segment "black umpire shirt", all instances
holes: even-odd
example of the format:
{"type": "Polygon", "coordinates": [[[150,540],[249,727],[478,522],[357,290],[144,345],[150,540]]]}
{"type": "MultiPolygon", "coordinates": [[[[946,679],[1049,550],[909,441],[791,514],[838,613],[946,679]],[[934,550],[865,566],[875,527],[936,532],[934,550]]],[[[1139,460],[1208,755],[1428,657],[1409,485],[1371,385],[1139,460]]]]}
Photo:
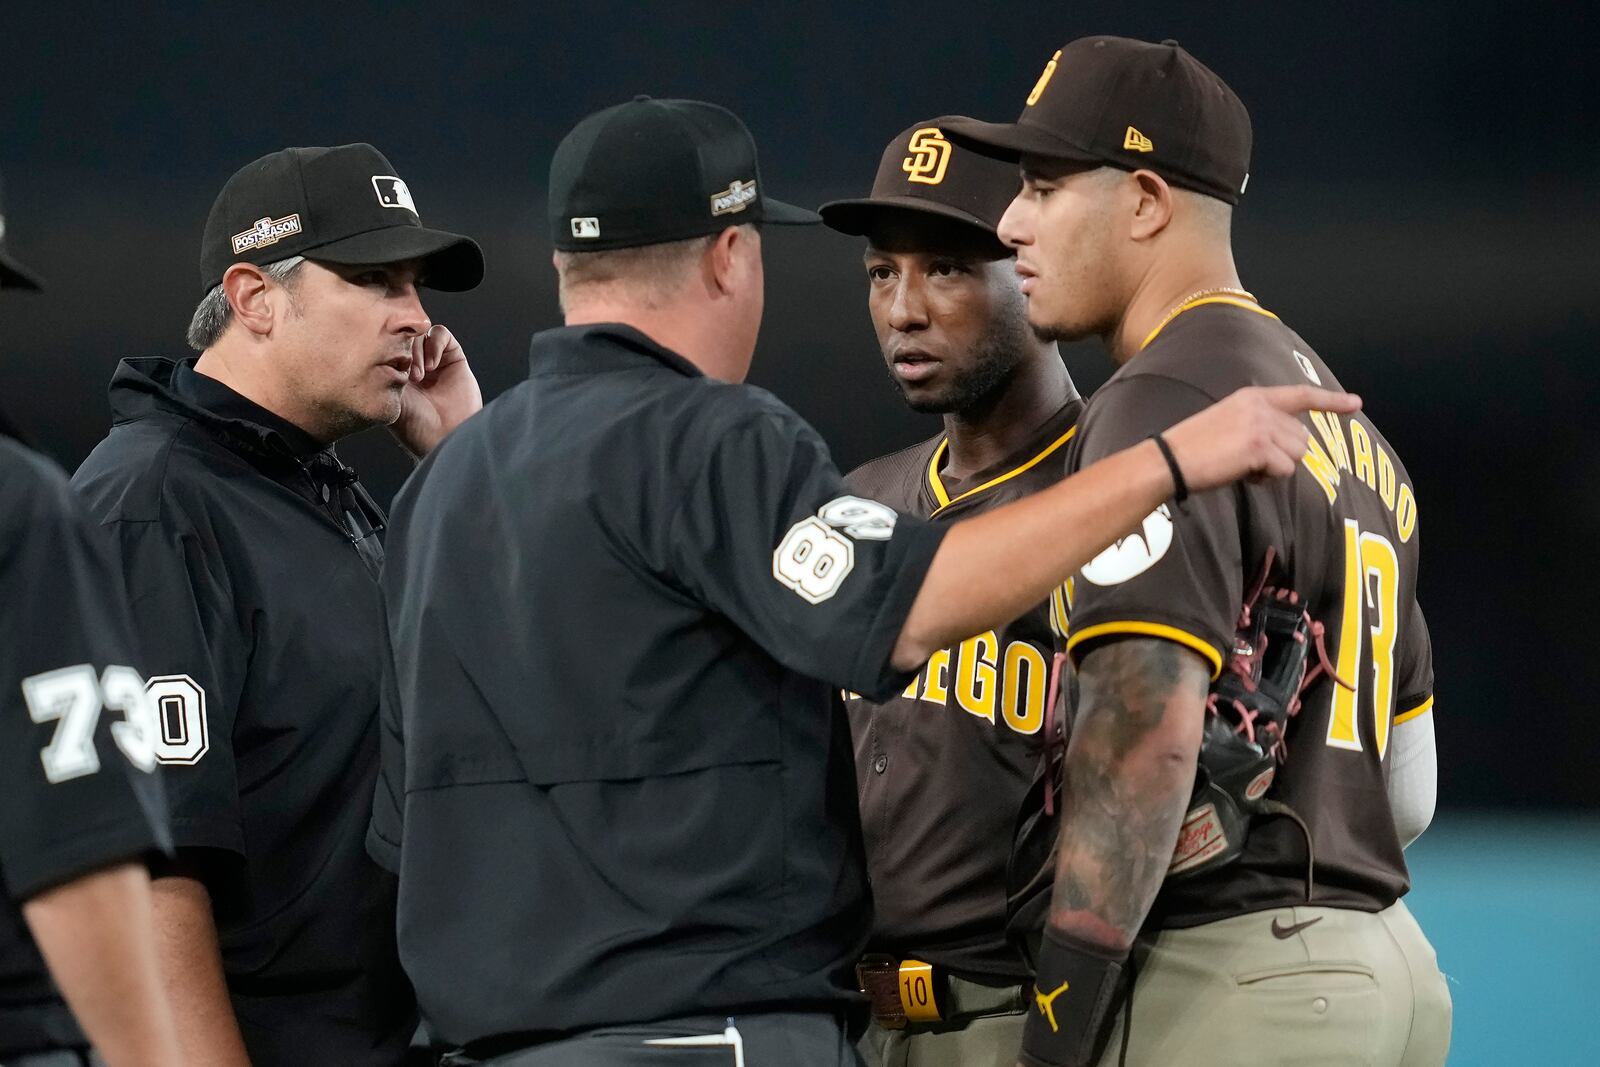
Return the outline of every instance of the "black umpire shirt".
{"type": "Polygon", "coordinates": [[[56,990],[23,918],[20,904],[43,891],[106,866],[156,855],[170,846],[148,716],[141,714],[143,683],[130,664],[135,663],[120,579],[65,476],[49,462],[0,434],[0,740],[0,882],[0,1061],[33,1052],[88,1048],[88,1043],[56,990]]]}
{"type": "Polygon", "coordinates": [[[112,382],[113,430],[82,465],[74,480],[121,557],[160,721],[159,753],[172,806],[174,843],[211,892],[233,1005],[254,1067],[307,1064],[378,1065],[398,1062],[415,1026],[414,1002],[399,966],[393,938],[394,880],[363,853],[377,758],[377,714],[383,643],[378,573],[382,514],[330,450],[293,425],[181,362],[139,358],[122,362],[112,382]]]}
{"type": "Polygon", "coordinates": [[[427,1022],[454,1044],[505,1043],[605,1025],[749,1009],[837,1008],[852,995],[851,970],[871,919],[847,726],[833,686],[887,698],[912,677],[889,666],[890,654],[944,530],[850,495],[820,438],[792,411],[758,388],[715,381],[631,327],[609,324],[548,330],[532,340],[531,378],[489,405],[430,454],[396,499],[384,582],[394,667],[386,692],[383,765],[370,840],[374,855],[401,874],[400,950],[427,1022]]]}

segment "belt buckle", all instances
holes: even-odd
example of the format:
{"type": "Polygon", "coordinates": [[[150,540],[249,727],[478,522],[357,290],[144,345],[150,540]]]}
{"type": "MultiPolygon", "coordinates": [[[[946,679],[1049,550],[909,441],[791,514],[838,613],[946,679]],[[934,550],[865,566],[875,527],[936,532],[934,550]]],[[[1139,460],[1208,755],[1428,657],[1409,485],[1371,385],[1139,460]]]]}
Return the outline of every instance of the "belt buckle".
{"type": "Polygon", "coordinates": [[[869,999],[874,1019],[885,1029],[898,1030],[906,1028],[909,1023],[937,1023],[944,1020],[940,1005],[941,977],[932,964],[913,959],[902,960],[886,955],[870,955],[862,958],[856,969],[859,986],[869,999]]]}
{"type": "Polygon", "coordinates": [[[855,967],[859,988],[868,997],[873,1018],[884,1029],[897,1030],[904,1029],[907,1024],[907,1018],[898,994],[898,960],[890,955],[865,955],[855,967]]]}

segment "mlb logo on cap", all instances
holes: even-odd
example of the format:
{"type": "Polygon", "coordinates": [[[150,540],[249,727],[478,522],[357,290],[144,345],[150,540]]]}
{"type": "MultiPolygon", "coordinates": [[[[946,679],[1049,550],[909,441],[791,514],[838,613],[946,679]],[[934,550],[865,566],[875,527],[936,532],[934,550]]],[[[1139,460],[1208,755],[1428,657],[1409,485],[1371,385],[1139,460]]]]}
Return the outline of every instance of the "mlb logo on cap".
{"type": "Polygon", "coordinates": [[[598,217],[573,217],[571,221],[571,233],[574,238],[585,239],[597,239],[601,235],[598,217]]]}
{"type": "Polygon", "coordinates": [[[405,182],[396,176],[373,176],[371,180],[379,201],[384,207],[402,208],[410,211],[414,214],[419,214],[405,182]]]}

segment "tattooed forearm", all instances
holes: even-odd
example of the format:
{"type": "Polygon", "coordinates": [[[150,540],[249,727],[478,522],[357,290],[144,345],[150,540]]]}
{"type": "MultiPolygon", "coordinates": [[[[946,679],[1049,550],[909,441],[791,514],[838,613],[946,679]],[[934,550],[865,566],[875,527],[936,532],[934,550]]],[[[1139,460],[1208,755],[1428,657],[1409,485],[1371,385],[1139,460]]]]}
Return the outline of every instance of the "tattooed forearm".
{"type": "Polygon", "coordinates": [[[1193,783],[1209,676],[1204,660],[1190,650],[1163,639],[1129,638],[1104,645],[1087,654],[1079,673],[1081,692],[1067,756],[1059,859],[1050,920],[1057,928],[1091,942],[1118,948],[1129,947],[1153,901],[1168,866],[1193,783]]]}

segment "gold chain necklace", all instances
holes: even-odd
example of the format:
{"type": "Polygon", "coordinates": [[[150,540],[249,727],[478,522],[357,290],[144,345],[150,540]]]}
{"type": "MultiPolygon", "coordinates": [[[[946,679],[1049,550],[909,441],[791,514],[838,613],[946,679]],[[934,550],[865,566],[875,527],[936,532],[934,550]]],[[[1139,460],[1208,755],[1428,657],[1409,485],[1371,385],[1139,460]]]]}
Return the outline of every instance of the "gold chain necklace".
{"type": "Polygon", "coordinates": [[[1241,288],[1222,286],[1202,289],[1190,294],[1181,300],[1168,312],[1155,329],[1150,332],[1145,341],[1145,345],[1158,334],[1175,318],[1185,310],[1194,302],[1208,296],[1223,294],[1241,297],[1255,303],[1260,303],[1253,294],[1241,288]]]}

